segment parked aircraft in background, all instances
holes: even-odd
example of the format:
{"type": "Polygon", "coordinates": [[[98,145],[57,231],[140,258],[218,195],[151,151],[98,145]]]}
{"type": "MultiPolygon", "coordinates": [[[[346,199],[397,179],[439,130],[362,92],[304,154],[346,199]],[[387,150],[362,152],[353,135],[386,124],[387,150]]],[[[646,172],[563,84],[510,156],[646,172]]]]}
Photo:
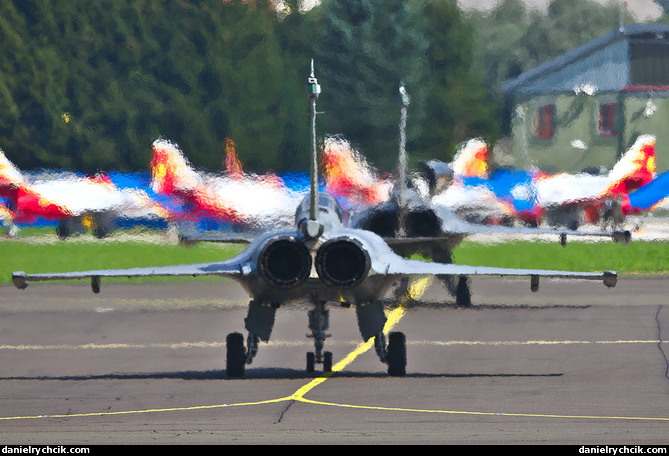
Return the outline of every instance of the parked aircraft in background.
{"type": "Polygon", "coordinates": [[[195,222],[201,219],[209,219],[251,231],[274,227],[291,225],[295,208],[308,189],[305,187],[302,191],[290,189],[279,176],[270,173],[261,175],[244,172],[236,154],[233,143],[229,140],[226,149],[226,172],[222,174],[207,173],[195,169],[186,158],[177,145],[164,139],[158,139],[153,144],[153,156],[151,164],[152,188],[155,192],[175,199],[181,203],[183,209],[179,217],[183,221],[195,222]]]}
{"type": "Polygon", "coordinates": [[[534,170],[500,169],[492,172],[486,162],[489,154],[480,151],[488,146],[480,140],[469,141],[457,154],[452,166],[435,161],[426,162],[424,166],[430,182],[434,185],[441,181],[450,181],[442,191],[433,185],[433,204],[444,206],[470,219],[485,223],[520,221],[525,224],[537,226],[543,223],[575,229],[586,223],[610,223],[619,228],[625,214],[630,212],[629,197],[632,192],[652,182],[655,177],[655,136],[641,135],[608,173],[598,175],[587,173],[572,174],[566,173],[549,174],[534,170]],[[460,155],[463,160],[480,164],[475,168],[485,170],[474,174],[463,172],[455,166],[460,155]]]}
{"type": "Polygon", "coordinates": [[[98,270],[64,273],[27,274],[23,272],[13,272],[13,284],[20,289],[25,289],[29,281],[39,281],[89,278],[94,292],[99,292],[101,277],[191,276],[208,275],[226,277],[236,280],[246,289],[251,299],[245,324],[248,335],[246,348],[241,332],[228,334],[226,367],[228,376],[238,377],[244,374],[246,364],[251,363],[258,349],[259,340],[268,341],[273,327],[277,308],[294,303],[311,303],[313,307],[309,312],[309,325],[314,338],[315,351],[307,353],[307,371],[313,371],[315,363],[322,363],[325,371],[332,370],[332,353],[323,351],[329,321],[326,303],[355,307],[360,331],[364,340],[374,339],[375,347],[380,360],[387,364],[389,375],[404,375],[406,368],[406,348],[404,335],[398,332],[390,333],[387,345],[384,330],[386,319],[381,299],[400,278],[418,275],[526,276],[530,278],[531,288],[535,291],[540,277],[601,280],[608,287],[616,286],[616,272],[577,272],[468,266],[409,260],[395,254],[384,240],[370,231],[344,226],[340,207],[332,195],[318,191],[318,170],[315,131],[316,101],[320,93],[320,86],[315,78],[312,64],[307,89],[311,105],[312,133],[312,155],[309,193],[296,208],[294,223],[290,228],[267,230],[252,241],[243,252],[228,260],[200,264],[160,267],[98,270]]]}
{"type": "Polygon", "coordinates": [[[525,213],[533,208],[524,201],[513,201],[519,206],[515,208],[509,207],[509,202],[498,194],[507,195],[510,189],[519,183],[526,183],[527,174],[514,171],[498,175],[504,178],[491,181],[490,154],[487,144],[481,139],[473,138],[460,145],[452,161],[447,163],[437,160],[430,160],[420,164],[422,177],[426,180],[431,198],[436,205],[446,207],[470,222],[492,225],[513,225],[510,221],[518,211],[525,213]]]}
{"type": "Polygon", "coordinates": [[[97,237],[103,237],[113,230],[118,220],[124,218],[167,218],[166,210],[150,198],[144,190],[127,188],[122,190],[115,186],[108,175],[85,176],[75,173],[47,173],[25,177],[0,150],[0,196],[6,200],[14,224],[32,224],[39,220],[58,221],[57,232],[63,238],[90,228],[97,237]]]}
{"type": "MultiPolygon", "coordinates": [[[[466,221],[445,205],[436,204],[430,197],[428,186],[423,178],[410,175],[407,168],[407,159],[403,140],[401,138],[398,158],[398,177],[380,180],[361,155],[352,149],[349,144],[339,138],[335,147],[324,147],[324,156],[326,189],[335,196],[343,196],[353,211],[349,220],[349,226],[373,232],[382,237],[395,252],[406,258],[418,254],[441,263],[451,263],[453,249],[468,236],[476,234],[526,236],[544,234],[554,235],[564,244],[568,235],[583,236],[610,236],[616,241],[628,242],[630,237],[628,232],[581,231],[548,228],[495,226],[466,221]]],[[[458,175],[481,176],[487,175],[487,149],[483,142],[469,141],[466,153],[459,153],[448,167],[458,175]]],[[[463,275],[456,276],[444,275],[439,276],[459,306],[471,306],[471,292],[468,278],[463,275]]],[[[406,107],[409,101],[405,86],[400,86],[403,104],[400,126],[400,138],[404,137],[406,107]]],[[[467,202],[480,211],[483,200],[478,197],[467,202]]],[[[491,198],[490,206],[501,204],[495,198],[491,198]]],[[[409,286],[406,280],[402,286],[409,286]]],[[[399,293],[405,292],[400,286],[399,293]]]]}

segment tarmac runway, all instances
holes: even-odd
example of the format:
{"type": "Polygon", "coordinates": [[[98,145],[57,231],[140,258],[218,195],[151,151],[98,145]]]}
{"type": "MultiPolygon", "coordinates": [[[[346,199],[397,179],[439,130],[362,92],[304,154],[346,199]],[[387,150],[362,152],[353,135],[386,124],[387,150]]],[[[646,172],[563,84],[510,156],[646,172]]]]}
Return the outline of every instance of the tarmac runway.
{"type": "Polygon", "coordinates": [[[617,287],[608,289],[598,282],[542,282],[539,292],[531,293],[527,280],[473,279],[473,307],[458,309],[439,282],[430,282],[405,308],[393,306],[388,310],[389,322],[407,335],[407,376],[390,378],[370,345],[362,344],[353,309],[331,307],[328,349],[334,353],[333,375],[305,371],[305,353],[314,349],[307,335],[307,306],[279,308],[270,343],[264,344],[243,379],[229,379],[225,372],[225,338],[228,332],[243,330],[247,298],[235,283],[193,280],[166,284],[107,284],[97,296],[84,284],[36,284],[23,291],[0,287],[0,440],[5,444],[35,445],[154,444],[500,444],[669,445],[669,311],[666,307],[669,277],[651,278],[620,278],[617,287]]]}

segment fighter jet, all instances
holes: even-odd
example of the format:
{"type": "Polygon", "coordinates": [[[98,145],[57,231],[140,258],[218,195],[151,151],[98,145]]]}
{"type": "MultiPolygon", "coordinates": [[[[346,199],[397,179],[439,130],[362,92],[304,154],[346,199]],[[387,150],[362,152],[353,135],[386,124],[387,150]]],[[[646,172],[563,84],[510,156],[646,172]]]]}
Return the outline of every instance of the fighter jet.
{"type": "Polygon", "coordinates": [[[540,277],[602,281],[606,287],[616,286],[617,272],[578,272],[469,266],[437,263],[406,259],[394,253],[385,241],[373,232],[343,225],[341,207],[332,195],[318,190],[318,178],[316,135],[316,101],[322,91],[314,74],[313,60],[306,87],[311,106],[312,136],[312,158],[310,168],[310,192],[297,207],[294,226],[288,229],[267,231],[250,242],[246,248],[233,258],[218,262],[160,267],[96,270],[77,272],[32,274],[13,272],[13,284],[20,289],[25,289],[29,282],[70,279],[90,279],[93,291],[100,293],[101,277],[193,276],[217,276],[234,279],[249,293],[250,301],[245,326],[248,333],[245,347],[243,333],[233,332],[226,339],[226,372],[229,377],[242,377],[258,351],[259,341],[268,341],[274,324],[275,314],[280,307],[298,303],[311,303],[308,321],[314,340],[314,351],[307,353],[306,371],[313,371],[316,364],[322,364],[325,372],[332,370],[332,353],[323,350],[329,323],[327,304],[355,307],[360,333],[365,342],[373,337],[376,352],[392,377],[406,374],[406,339],[401,332],[390,333],[387,345],[384,330],[386,318],[382,299],[398,279],[409,276],[437,275],[441,274],[524,277],[530,278],[531,289],[536,290],[540,277]]]}
{"type": "MultiPolygon", "coordinates": [[[[564,246],[568,236],[587,236],[610,237],[617,242],[629,242],[631,236],[629,232],[587,231],[547,228],[494,226],[466,221],[444,204],[436,204],[430,196],[427,182],[420,176],[409,176],[405,143],[406,114],[410,99],[405,84],[400,84],[399,93],[402,104],[399,133],[399,145],[397,178],[389,185],[390,179],[377,178],[361,155],[347,149],[341,140],[325,149],[326,188],[333,194],[346,197],[345,201],[354,208],[348,223],[350,227],[371,231],[382,237],[395,253],[407,258],[417,254],[441,263],[452,263],[452,251],[467,237],[473,235],[523,236],[554,235],[564,246]]],[[[457,170],[457,174],[483,175],[485,171],[484,149],[472,142],[466,154],[458,154],[448,168],[457,170]]],[[[459,307],[471,306],[471,292],[468,276],[460,275],[438,275],[459,307]]],[[[408,287],[408,281],[405,277],[397,289],[397,295],[403,295],[408,287]]]]}

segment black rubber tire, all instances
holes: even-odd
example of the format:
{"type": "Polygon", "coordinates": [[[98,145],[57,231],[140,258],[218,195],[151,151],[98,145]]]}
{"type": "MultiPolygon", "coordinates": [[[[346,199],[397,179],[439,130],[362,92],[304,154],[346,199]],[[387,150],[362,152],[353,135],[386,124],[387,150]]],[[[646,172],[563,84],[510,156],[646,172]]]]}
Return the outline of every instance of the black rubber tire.
{"type": "Polygon", "coordinates": [[[314,352],[307,352],[306,357],[306,368],[307,372],[314,372],[315,366],[315,356],[314,352]]]}
{"type": "Polygon", "coordinates": [[[456,292],[456,305],[460,307],[471,307],[472,304],[471,297],[470,279],[465,276],[459,276],[458,280],[456,292]]]}
{"type": "Polygon", "coordinates": [[[400,332],[393,332],[389,334],[387,354],[388,374],[392,376],[404,376],[406,372],[407,355],[406,348],[406,338],[404,334],[400,332]]]}
{"type": "Polygon", "coordinates": [[[323,370],[326,374],[332,371],[332,353],[328,351],[326,351],[327,352],[324,352],[323,366],[323,370]]]}
{"type": "Polygon", "coordinates": [[[236,378],[244,376],[245,371],[246,355],[244,345],[244,339],[242,334],[235,332],[228,335],[226,339],[226,370],[227,376],[236,378]]]}

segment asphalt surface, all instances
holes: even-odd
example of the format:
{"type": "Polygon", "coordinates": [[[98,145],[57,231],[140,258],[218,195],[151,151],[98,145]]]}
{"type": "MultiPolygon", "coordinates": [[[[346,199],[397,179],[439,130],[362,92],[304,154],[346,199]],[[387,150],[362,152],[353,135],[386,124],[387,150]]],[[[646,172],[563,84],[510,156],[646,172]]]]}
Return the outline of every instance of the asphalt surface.
{"type": "Polygon", "coordinates": [[[307,306],[279,308],[271,342],[261,345],[258,355],[243,379],[229,379],[225,372],[225,338],[228,332],[242,331],[248,298],[235,282],[189,281],[166,284],[106,284],[97,296],[84,284],[36,284],[21,292],[9,286],[0,288],[0,430],[2,444],[38,445],[151,444],[494,444],[669,445],[669,310],[666,305],[669,277],[620,279],[616,288],[608,289],[598,282],[542,282],[539,292],[530,293],[528,280],[474,279],[472,285],[474,306],[458,309],[438,281],[431,284],[402,310],[392,305],[388,311],[395,328],[408,336],[407,376],[390,378],[372,348],[361,344],[354,309],[330,307],[330,328],[326,348],[334,353],[334,373],[330,376],[305,372],[305,353],[314,347],[307,336],[307,306]]]}

